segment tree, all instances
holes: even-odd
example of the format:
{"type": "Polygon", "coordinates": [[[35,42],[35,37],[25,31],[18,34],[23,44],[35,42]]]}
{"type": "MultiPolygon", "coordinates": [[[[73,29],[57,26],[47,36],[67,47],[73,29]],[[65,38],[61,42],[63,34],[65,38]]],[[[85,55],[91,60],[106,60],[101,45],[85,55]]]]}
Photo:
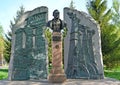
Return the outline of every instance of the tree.
{"type": "Polygon", "coordinates": [[[112,8],[113,12],[113,14],[112,12],[113,16],[112,23],[118,27],[119,29],[120,27],[120,4],[119,0],[113,0],[113,10],[112,8]]]}
{"type": "Polygon", "coordinates": [[[9,30],[8,34],[5,35],[4,43],[5,42],[4,44],[5,48],[4,53],[4,57],[7,63],[9,63],[11,54],[11,46],[12,36],[12,32],[10,31],[9,30]]]}
{"type": "Polygon", "coordinates": [[[24,14],[25,10],[25,9],[22,5],[18,11],[17,10],[16,17],[14,17],[14,21],[10,21],[10,28],[11,30],[7,33],[9,34],[6,34],[4,39],[5,43],[4,57],[7,62],[8,63],[9,63],[11,54],[11,48],[12,34],[12,29],[15,24],[19,21],[21,16],[24,14]]]}
{"type": "Polygon", "coordinates": [[[101,32],[103,28],[104,30],[104,28],[107,24],[108,26],[110,19],[111,21],[112,15],[111,9],[108,9],[107,11],[107,1],[105,0],[92,0],[87,3],[87,8],[89,13],[97,22],[100,26],[101,28],[101,32]]]}
{"type": "MultiPolygon", "coordinates": [[[[3,29],[1,25],[0,26],[0,56],[1,60],[3,57],[2,53],[3,55],[4,45],[3,33],[3,29]]],[[[0,64],[1,64],[1,63],[0,62],[0,64]]]]}
{"type": "MultiPolygon", "coordinates": [[[[14,24],[15,24],[19,21],[21,16],[24,14],[25,10],[26,9],[22,6],[20,6],[20,11],[19,9],[16,13],[16,17],[14,17],[14,24]]],[[[13,25],[12,20],[11,22],[11,26],[13,25]]],[[[9,27],[11,28],[13,27],[11,27],[9,27]]]]}
{"type": "Polygon", "coordinates": [[[71,0],[70,5],[69,4],[70,9],[75,9],[74,3],[73,0],[71,0]]]}
{"type": "Polygon", "coordinates": [[[112,20],[113,16],[112,17],[113,13],[112,10],[107,8],[107,0],[94,0],[87,2],[87,8],[89,13],[97,22],[100,26],[101,30],[101,40],[102,46],[103,60],[105,65],[109,68],[109,67],[113,67],[116,63],[114,61],[119,58],[115,55],[119,55],[120,53],[118,53],[119,48],[120,49],[119,45],[120,39],[119,40],[120,36],[119,35],[120,31],[117,30],[115,25],[110,22],[112,20]]]}
{"type": "Polygon", "coordinates": [[[4,46],[3,33],[3,29],[1,25],[0,26],[0,52],[3,51],[4,46]]]}
{"type": "MultiPolygon", "coordinates": [[[[112,12],[113,16],[112,19],[112,23],[116,28],[118,36],[120,36],[120,1],[118,0],[113,0],[113,9],[112,7],[113,14],[112,12]]],[[[120,65],[120,53],[119,52],[120,48],[120,44],[119,46],[119,50],[117,47],[117,50],[114,51],[116,51],[114,55],[116,56],[114,57],[116,57],[114,62],[118,64],[115,65],[120,65]]],[[[120,39],[120,37],[118,37],[119,42],[118,43],[119,45],[120,39]]]]}
{"type": "Polygon", "coordinates": [[[102,46],[103,52],[102,50],[103,54],[103,60],[105,65],[109,68],[115,67],[117,64],[116,60],[117,61],[120,61],[120,56],[119,58],[120,54],[119,52],[120,48],[120,42],[119,44],[120,40],[120,35],[119,37],[120,33],[120,30],[116,29],[116,26],[112,25],[109,26],[109,27],[104,30],[104,35],[102,35],[102,46]]]}

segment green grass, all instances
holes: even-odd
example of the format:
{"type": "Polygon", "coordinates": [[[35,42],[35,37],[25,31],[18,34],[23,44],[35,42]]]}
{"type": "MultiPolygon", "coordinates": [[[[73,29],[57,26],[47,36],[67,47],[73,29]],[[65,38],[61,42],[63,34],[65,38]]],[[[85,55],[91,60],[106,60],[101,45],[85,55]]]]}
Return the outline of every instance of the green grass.
{"type": "MultiPolygon", "coordinates": [[[[120,67],[117,68],[116,68],[109,70],[104,70],[105,77],[114,78],[120,80],[120,67]]],[[[8,77],[8,69],[0,69],[0,80],[7,79],[8,77]]],[[[48,68],[51,69],[51,67],[48,68]]]]}
{"type": "Polygon", "coordinates": [[[0,80],[5,79],[9,78],[8,77],[8,69],[0,69],[0,80]]]}
{"type": "Polygon", "coordinates": [[[109,70],[108,69],[104,70],[104,73],[105,77],[114,78],[118,80],[120,80],[120,67],[116,67],[118,68],[114,68],[109,70]]]}
{"type": "Polygon", "coordinates": [[[120,80],[120,72],[108,71],[105,71],[104,73],[106,78],[107,77],[114,78],[120,80]]]}

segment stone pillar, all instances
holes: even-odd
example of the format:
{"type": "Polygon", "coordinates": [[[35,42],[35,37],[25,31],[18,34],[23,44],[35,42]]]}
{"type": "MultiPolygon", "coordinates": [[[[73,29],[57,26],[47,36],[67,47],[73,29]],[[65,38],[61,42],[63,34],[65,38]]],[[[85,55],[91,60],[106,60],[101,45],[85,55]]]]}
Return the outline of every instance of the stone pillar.
{"type": "Polygon", "coordinates": [[[53,32],[52,35],[52,68],[48,77],[49,81],[53,83],[61,83],[65,81],[66,79],[66,77],[64,71],[62,67],[62,40],[61,33],[59,32],[53,32]]]}

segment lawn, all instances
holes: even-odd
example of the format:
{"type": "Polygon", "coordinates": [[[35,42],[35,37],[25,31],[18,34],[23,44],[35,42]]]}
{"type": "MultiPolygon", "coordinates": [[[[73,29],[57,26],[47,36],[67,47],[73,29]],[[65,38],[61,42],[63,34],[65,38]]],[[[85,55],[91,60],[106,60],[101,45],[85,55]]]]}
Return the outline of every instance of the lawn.
{"type": "Polygon", "coordinates": [[[104,70],[105,77],[115,78],[116,79],[120,80],[120,67],[116,67],[118,68],[114,68],[110,70],[104,70]]]}
{"type": "MultiPolygon", "coordinates": [[[[118,68],[117,68],[109,70],[104,70],[105,77],[115,78],[116,79],[120,80],[120,67],[118,68]]],[[[0,69],[0,80],[5,79],[9,78],[8,77],[8,69],[0,69]]]]}
{"type": "Polygon", "coordinates": [[[5,79],[9,78],[8,77],[8,69],[0,69],[0,80],[5,79]]]}
{"type": "Polygon", "coordinates": [[[107,77],[114,78],[120,80],[120,70],[119,72],[113,71],[104,71],[105,76],[107,77]]]}

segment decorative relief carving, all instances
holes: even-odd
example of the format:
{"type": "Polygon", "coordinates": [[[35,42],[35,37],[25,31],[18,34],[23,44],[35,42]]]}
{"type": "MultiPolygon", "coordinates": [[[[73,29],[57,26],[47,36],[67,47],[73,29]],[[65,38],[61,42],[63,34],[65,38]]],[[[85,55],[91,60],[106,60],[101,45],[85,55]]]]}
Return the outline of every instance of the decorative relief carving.
{"type": "Polygon", "coordinates": [[[80,24],[80,20],[77,16],[76,13],[71,12],[71,13],[69,12],[67,13],[69,17],[71,20],[72,25],[71,26],[70,41],[70,45],[68,64],[66,72],[68,78],[84,78],[82,77],[87,78],[97,78],[97,73],[98,71],[97,66],[95,62],[93,48],[92,42],[92,38],[95,33],[95,31],[90,29],[90,28],[84,25],[82,25],[80,24]],[[74,50],[73,48],[74,46],[74,50]]]}
{"type": "Polygon", "coordinates": [[[45,39],[43,35],[44,35],[44,31],[43,26],[45,26],[47,19],[46,14],[47,16],[47,12],[43,12],[41,13],[35,14],[31,16],[26,19],[27,24],[26,25],[24,28],[17,29],[15,33],[16,38],[15,39],[15,48],[14,57],[13,64],[14,62],[13,66],[14,70],[12,78],[13,80],[36,79],[42,78],[44,78],[42,79],[47,78],[47,64],[46,59],[47,61],[47,56],[46,51],[47,51],[46,47],[46,43],[45,39]]]}

